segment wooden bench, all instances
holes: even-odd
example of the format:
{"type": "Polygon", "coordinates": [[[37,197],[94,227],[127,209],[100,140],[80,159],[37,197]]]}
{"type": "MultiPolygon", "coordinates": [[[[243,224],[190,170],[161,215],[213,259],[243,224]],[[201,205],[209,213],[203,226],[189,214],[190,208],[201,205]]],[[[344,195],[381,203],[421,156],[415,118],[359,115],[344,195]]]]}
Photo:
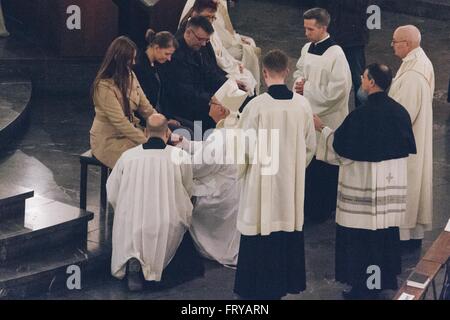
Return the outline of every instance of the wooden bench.
{"type": "Polygon", "coordinates": [[[91,150],[88,150],[80,156],[80,163],[81,167],[80,172],[80,209],[86,210],[87,202],[87,189],[88,167],[90,165],[100,167],[101,172],[100,187],[100,209],[106,209],[107,207],[106,182],[110,172],[109,168],[103,164],[93,156],[91,150]]]}
{"type": "Polygon", "coordinates": [[[436,301],[437,295],[435,282],[435,278],[443,268],[449,268],[450,246],[450,232],[443,231],[421,260],[416,266],[415,271],[427,275],[431,280],[429,285],[424,289],[420,289],[408,286],[404,283],[394,298],[394,300],[398,300],[402,293],[406,293],[414,296],[414,300],[418,300],[425,299],[427,293],[430,285],[433,285],[433,296],[436,301]]]}

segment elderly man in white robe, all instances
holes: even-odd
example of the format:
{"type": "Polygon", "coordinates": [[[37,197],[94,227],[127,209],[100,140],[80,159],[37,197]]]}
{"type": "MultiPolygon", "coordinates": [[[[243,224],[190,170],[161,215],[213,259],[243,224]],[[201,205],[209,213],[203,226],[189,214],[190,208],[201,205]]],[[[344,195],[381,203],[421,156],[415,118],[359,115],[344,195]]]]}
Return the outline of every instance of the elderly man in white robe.
{"type": "Polygon", "coordinates": [[[369,94],[367,103],[350,114],[336,131],[325,126],[318,116],[314,117],[316,128],[320,133],[316,158],[340,166],[338,194],[335,267],[337,281],[351,285],[353,289],[343,293],[345,299],[375,299],[380,291],[386,289],[397,290],[397,275],[401,273],[401,256],[399,228],[403,222],[406,209],[407,179],[407,159],[410,154],[415,154],[416,150],[411,120],[406,109],[389,97],[386,92],[392,81],[392,72],[386,65],[372,64],[366,69],[362,78],[362,90],[369,94]],[[370,268],[378,268],[379,281],[371,282],[369,278],[375,270],[370,268]]]}
{"type": "Polygon", "coordinates": [[[316,145],[316,138],[311,107],[305,98],[289,90],[284,82],[289,72],[287,55],[279,50],[272,50],[263,58],[263,72],[268,92],[253,99],[245,108],[238,127],[246,140],[238,155],[243,157],[242,174],[242,186],[237,226],[242,235],[241,238],[234,291],[243,299],[280,299],[287,294],[298,294],[306,289],[306,278],[303,228],[304,222],[303,212],[305,171],[313,156],[316,145]]]}
{"type": "MultiPolygon", "coordinates": [[[[304,12],[304,25],[309,42],[303,47],[294,77],[295,81],[294,90],[305,97],[309,102],[314,114],[318,115],[328,127],[336,130],[348,114],[348,106],[352,83],[350,68],[343,50],[334,42],[327,31],[330,23],[330,16],[325,9],[315,8],[304,12]]],[[[306,177],[305,212],[305,218],[311,222],[323,222],[330,218],[335,209],[338,172],[339,168],[314,159],[307,170],[306,177]]]]}
{"type": "MultiPolygon", "coordinates": [[[[218,7],[216,18],[213,23],[214,30],[217,35],[216,39],[220,39],[224,49],[236,60],[242,64],[244,68],[250,71],[256,81],[256,92],[259,93],[260,77],[260,64],[259,59],[261,55],[261,49],[256,46],[255,42],[252,38],[238,34],[234,29],[228,12],[227,1],[225,0],[199,0],[202,1],[211,1],[217,3],[218,7]]],[[[193,7],[196,0],[188,0],[184,8],[180,18],[180,23],[184,20],[186,16],[190,15],[193,7]]]]}
{"type": "MultiPolygon", "coordinates": [[[[192,187],[192,168],[189,163],[189,155],[183,151],[167,145],[170,135],[166,118],[162,115],[154,114],[147,121],[147,131],[149,138],[148,142],[125,152],[118,161],[107,182],[107,191],[108,199],[114,209],[114,218],[112,240],[112,253],[111,272],[114,277],[122,279],[127,275],[129,290],[134,291],[143,290],[144,280],[160,282],[164,270],[174,257],[190,224],[193,206],[190,199],[192,187]],[[186,161],[174,161],[173,154],[179,154],[180,150],[186,161]]],[[[189,272],[190,265],[186,263],[180,272],[189,272]]]]}
{"type": "Polygon", "coordinates": [[[393,35],[392,46],[397,57],[401,58],[403,62],[394,79],[389,95],[407,109],[412,119],[414,133],[417,145],[417,155],[412,155],[408,160],[408,197],[406,217],[405,222],[402,226],[400,235],[406,249],[413,249],[420,248],[425,232],[431,230],[432,224],[433,202],[433,113],[432,105],[435,87],[435,79],[433,65],[421,47],[421,33],[415,26],[409,25],[398,28],[393,35]]]}
{"type": "Polygon", "coordinates": [[[194,179],[193,194],[196,198],[192,217],[192,221],[189,231],[197,249],[203,257],[216,261],[225,266],[236,266],[238,257],[240,234],[236,228],[240,190],[238,178],[238,166],[233,162],[227,160],[232,159],[234,150],[231,145],[227,143],[227,137],[231,138],[235,135],[234,131],[237,124],[237,113],[230,114],[230,110],[223,107],[215,98],[208,115],[217,123],[216,128],[204,142],[183,140],[179,146],[192,155],[192,163],[194,179]]]}

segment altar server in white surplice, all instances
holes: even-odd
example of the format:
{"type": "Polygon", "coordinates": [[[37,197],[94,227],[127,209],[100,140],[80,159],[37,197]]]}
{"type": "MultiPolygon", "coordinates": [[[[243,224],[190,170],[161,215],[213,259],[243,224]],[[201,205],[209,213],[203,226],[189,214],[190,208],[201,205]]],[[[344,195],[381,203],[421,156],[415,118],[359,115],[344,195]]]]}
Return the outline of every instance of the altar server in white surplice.
{"type": "Polygon", "coordinates": [[[407,192],[407,159],[410,154],[415,154],[416,150],[411,120],[406,109],[389,97],[386,92],[392,81],[392,71],[386,66],[372,63],[365,71],[362,80],[362,89],[369,95],[367,103],[353,111],[336,131],[324,126],[320,119],[316,117],[316,129],[321,132],[318,145],[317,158],[340,166],[336,221],[337,225],[335,262],[336,280],[351,285],[353,290],[343,293],[346,299],[364,299],[375,298],[380,291],[386,289],[397,290],[397,277],[401,272],[400,228],[405,216],[407,192]],[[370,275],[368,271],[371,266],[378,266],[380,281],[376,289],[367,286],[370,275]]]}
{"type": "Polygon", "coordinates": [[[394,34],[392,44],[396,56],[404,60],[393,82],[389,95],[407,109],[412,119],[414,133],[417,145],[417,155],[412,155],[408,160],[408,197],[406,219],[401,229],[401,240],[405,241],[406,246],[413,249],[420,247],[425,231],[431,230],[432,224],[433,202],[433,113],[432,106],[435,87],[435,79],[433,65],[421,47],[421,33],[415,26],[405,26],[397,29],[394,34]]]}
{"type": "MultiPolygon", "coordinates": [[[[352,81],[350,69],[343,50],[330,37],[327,31],[330,21],[330,16],[326,10],[319,8],[314,8],[304,13],[304,24],[307,38],[311,41],[303,47],[294,77],[296,81],[294,90],[305,97],[310,103],[313,113],[319,116],[329,128],[336,129],[340,125],[347,115],[350,92],[352,87],[352,81]]],[[[336,206],[336,191],[339,168],[314,159],[307,170],[306,177],[305,202],[305,219],[315,222],[322,222],[330,218],[336,206]]]]}
{"type": "Polygon", "coordinates": [[[305,169],[313,157],[316,141],[312,112],[308,102],[304,97],[289,90],[284,82],[289,72],[287,55],[279,50],[272,50],[263,58],[263,72],[268,91],[250,101],[242,114],[238,127],[246,137],[254,137],[246,140],[245,147],[237,154],[246,160],[242,168],[242,180],[237,229],[242,233],[241,238],[234,291],[241,297],[247,299],[279,299],[287,294],[298,294],[306,289],[306,280],[303,229],[304,220],[303,213],[305,169]]]}
{"type": "Polygon", "coordinates": [[[190,198],[192,187],[192,171],[188,154],[177,148],[167,145],[170,134],[165,117],[159,114],[155,114],[148,119],[147,127],[149,138],[148,142],[125,152],[118,161],[107,182],[107,191],[108,199],[115,211],[112,240],[112,258],[111,269],[112,275],[120,279],[128,275],[128,283],[130,290],[141,290],[143,285],[142,273],[146,281],[160,281],[163,271],[174,256],[190,223],[193,208],[190,198]],[[182,151],[186,159],[182,164],[173,160],[173,154],[180,155],[182,151]]]}

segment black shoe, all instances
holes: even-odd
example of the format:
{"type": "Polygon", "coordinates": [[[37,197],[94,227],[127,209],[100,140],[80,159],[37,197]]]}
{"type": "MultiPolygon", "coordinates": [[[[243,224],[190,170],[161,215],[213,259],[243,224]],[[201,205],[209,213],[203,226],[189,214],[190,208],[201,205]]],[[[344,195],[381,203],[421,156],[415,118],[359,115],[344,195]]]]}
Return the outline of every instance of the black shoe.
{"type": "Polygon", "coordinates": [[[144,286],[144,282],[143,277],[142,270],[140,262],[135,258],[131,258],[127,263],[127,273],[128,289],[133,292],[142,291],[144,286]]]}
{"type": "Polygon", "coordinates": [[[401,247],[403,252],[405,253],[409,253],[414,252],[421,249],[422,245],[422,240],[420,239],[410,239],[412,240],[405,241],[401,241],[401,247]]]}

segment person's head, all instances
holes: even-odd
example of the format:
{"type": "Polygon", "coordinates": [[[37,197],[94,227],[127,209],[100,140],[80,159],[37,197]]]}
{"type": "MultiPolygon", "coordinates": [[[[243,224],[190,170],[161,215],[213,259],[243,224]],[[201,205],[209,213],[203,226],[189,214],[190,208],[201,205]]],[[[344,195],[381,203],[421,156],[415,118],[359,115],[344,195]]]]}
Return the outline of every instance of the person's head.
{"type": "Polygon", "coordinates": [[[408,25],[402,26],[395,30],[391,44],[392,48],[393,47],[395,55],[402,59],[403,59],[412,51],[417,48],[421,46],[421,34],[420,30],[416,27],[412,25],[408,25]]]}
{"type": "Polygon", "coordinates": [[[215,21],[216,17],[216,13],[218,8],[218,2],[216,2],[212,0],[196,0],[193,6],[193,9],[192,16],[202,16],[208,19],[208,20],[211,24],[215,21]]]}
{"type": "Polygon", "coordinates": [[[127,117],[131,117],[131,112],[128,99],[127,99],[131,83],[130,82],[130,76],[132,68],[135,63],[136,59],[137,45],[131,40],[124,36],[120,36],[113,41],[107,50],[107,51],[96,77],[93,85],[92,92],[94,94],[99,82],[104,79],[112,79],[114,83],[119,89],[122,95],[124,111],[127,117]]]}
{"type": "Polygon", "coordinates": [[[303,16],[304,22],[305,34],[309,41],[315,43],[322,40],[326,36],[328,32],[328,28],[331,20],[330,15],[325,9],[319,8],[314,8],[306,11],[303,16]]]}
{"type": "Polygon", "coordinates": [[[168,121],[164,115],[156,113],[148,117],[146,124],[146,132],[149,138],[158,138],[162,139],[166,144],[170,137],[170,131],[168,125],[168,121]]]}
{"type": "Polygon", "coordinates": [[[210,38],[214,31],[212,26],[208,19],[202,16],[196,16],[190,18],[187,23],[186,28],[184,35],[184,39],[189,47],[194,50],[199,50],[203,47],[209,42],[210,38]]]}
{"type": "Polygon", "coordinates": [[[364,72],[362,76],[362,82],[361,86],[364,91],[370,95],[371,94],[377,92],[383,91],[387,91],[391,85],[393,77],[391,69],[387,65],[375,63],[368,66],[364,72]]]}
{"type": "Polygon", "coordinates": [[[170,32],[164,31],[157,33],[155,33],[152,29],[148,29],[145,36],[148,45],[147,50],[151,55],[153,60],[152,62],[156,61],[162,64],[168,61],[170,61],[173,54],[178,47],[178,43],[174,36],[170,32]]]}
{"type": "Polygon", "coordinates": [[[277,83],[284,82],[289,72],[288,65],[288,57],[282,50],[276,49],[270,51],[264,56],[263,61],[263,73],[266,84],[268,86],[273,83],[277,83]]]}

